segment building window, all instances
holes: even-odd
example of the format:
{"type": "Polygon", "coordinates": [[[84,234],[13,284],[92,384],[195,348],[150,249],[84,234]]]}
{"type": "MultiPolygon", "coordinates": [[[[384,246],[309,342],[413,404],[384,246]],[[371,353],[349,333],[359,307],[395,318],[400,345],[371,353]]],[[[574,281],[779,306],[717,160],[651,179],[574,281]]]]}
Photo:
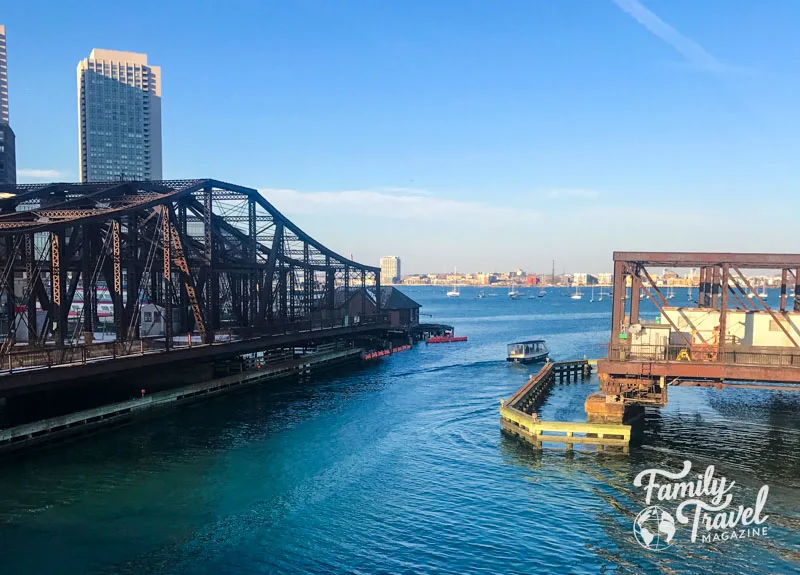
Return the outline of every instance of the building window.
{"type": "Polygon", "coordinates": [[[151,323],[153,318],[152,317],[152,312],[148,311],[145,311],[144,314],[144,321],[147,323],[151,323]]]}

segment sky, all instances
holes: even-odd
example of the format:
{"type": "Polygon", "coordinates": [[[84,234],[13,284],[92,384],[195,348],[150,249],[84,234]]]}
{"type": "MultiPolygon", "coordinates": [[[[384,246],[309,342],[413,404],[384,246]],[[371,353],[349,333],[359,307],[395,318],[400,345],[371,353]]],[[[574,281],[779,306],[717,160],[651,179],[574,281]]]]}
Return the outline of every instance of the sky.
{"type": "Polygon", "coordinates": [[[322,0],[73,2],[3,0],[0,21],[7,29],[11,125],[17,136],[18,181],[78,181],[77,63],[94,48],[143,52],[162,69],[164,179],[208,177],[260,189],[265,197],[317,240],[343,254],[376,266],[381,255],[400,255],[404,273],[502,271],[548,272],[554,259],[557,273],[611,271],[613,250],[798,252],[796,217],[800,208],[800,65],[800,2],[735,0],[322,0]]]}

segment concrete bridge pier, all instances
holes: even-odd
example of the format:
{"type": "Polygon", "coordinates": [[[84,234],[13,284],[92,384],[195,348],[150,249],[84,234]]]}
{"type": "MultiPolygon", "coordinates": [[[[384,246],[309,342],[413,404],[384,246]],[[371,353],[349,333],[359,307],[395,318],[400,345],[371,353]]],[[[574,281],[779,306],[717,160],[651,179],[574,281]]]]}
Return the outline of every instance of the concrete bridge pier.
{"type": "Polygon", "coordinates": [[[587,419],[587,423],[602,423],[617,424],[628,423],[642,416],[644,411],[644,407],[640,405],[625,404],[620,396],[608,395],[603,392],[596,392],[588,396],[585,404],[585,408],[587,419]]]}

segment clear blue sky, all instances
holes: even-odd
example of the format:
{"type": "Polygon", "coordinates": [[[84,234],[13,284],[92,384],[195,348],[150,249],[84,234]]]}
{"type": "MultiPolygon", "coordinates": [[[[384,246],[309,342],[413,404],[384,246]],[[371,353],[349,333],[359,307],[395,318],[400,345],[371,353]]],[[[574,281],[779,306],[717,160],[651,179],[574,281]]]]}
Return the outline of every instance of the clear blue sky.
{"type": "Polygon", "coordinates": [[[608,271],[613,249],[659,249],[798,252],[797,217],[800,199],[800,2],[735,0],[378,0],[209,2],[66,2],[4,1],[0,18],[8,30],[11,125],[17,134],[20,181],[78,180],[76,66],[94,47],[144,52],[163,72],[164,178],[212,177],[264,190],[266,196],[321,242],[373,264],[382,255],[401,255],[405,271],[523,269],[543,272],[555,257],[558,271],[608,271]]]}

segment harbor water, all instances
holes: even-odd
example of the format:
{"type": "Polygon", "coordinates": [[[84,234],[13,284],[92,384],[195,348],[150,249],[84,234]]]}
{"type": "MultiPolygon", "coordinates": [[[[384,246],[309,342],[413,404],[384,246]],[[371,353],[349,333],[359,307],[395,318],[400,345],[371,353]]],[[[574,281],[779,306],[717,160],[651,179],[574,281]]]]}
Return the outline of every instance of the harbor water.
{"type": "MultiPolygon", "coordinates": [[[[535,367],[506,364],[506,343],[544,336],[554,359],[594,358],[605,354],[612,302],[570,299],[566,290],[549,290],[544,298],[533,297],[539,290],[521,290],[521,300],[510,300],[503,290],[483,290],[495,296],[478,299],[476,288],[461,288],[461,298],[446,298],[447,287],[420,287],[403,290],[422,304],[423,321],[452,324],[468,343],[420,346],[387,358],[303,379],[270,383],[141,420],[125,427],[0,460],[0,574],[58,574],[453,573],[786,574],[800,571],[800,395],[787,392],[670,388],[668,408],[647,413],[641,442],[628,456],[601,454],[588,450],[537,450],[500,432],[498,402],[521,386],[535,367]],[[767,535],[719,542],[690,542],[687,526],[678,525],[674,545],[656,552],[637,544],[632,527],[637,514],[646,507],[643,489],[634,486],[635,475],[649,467],[679,471],[685,459],[699,472],[713,464],[717,474],[735,482],[734,505],[752,506],[760,486],[769,485],[767,535]]],[[[556,384],[539,414],[547,420],[584,421],[583,401],[599,385],[595,380],[556,384]]]]}

